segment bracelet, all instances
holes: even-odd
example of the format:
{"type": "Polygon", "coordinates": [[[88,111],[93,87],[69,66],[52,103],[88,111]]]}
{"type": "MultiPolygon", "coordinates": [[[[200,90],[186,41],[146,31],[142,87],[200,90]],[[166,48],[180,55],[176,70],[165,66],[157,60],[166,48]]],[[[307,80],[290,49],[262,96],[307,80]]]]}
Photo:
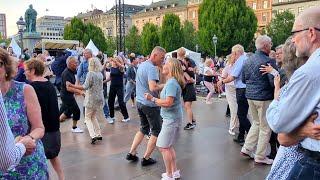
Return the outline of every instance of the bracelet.
{"type": "Polygon", "coordinates": [[[35,138],[29,134],[25,135],[28,136],[33,140],[35,140],[35,138]]]}

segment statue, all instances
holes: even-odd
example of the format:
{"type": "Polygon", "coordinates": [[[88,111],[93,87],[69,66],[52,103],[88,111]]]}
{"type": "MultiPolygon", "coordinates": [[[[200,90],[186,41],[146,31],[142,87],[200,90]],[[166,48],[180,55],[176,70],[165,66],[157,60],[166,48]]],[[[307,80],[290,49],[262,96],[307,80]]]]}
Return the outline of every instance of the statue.
{"type": "Polygon", "coordinates": [[[36,20],[37,14],[36,10],[34,10],[32,5],[29,5],[29,9],[26,10],[25,15],[26,28],[26,32],[36,32],[36,20]]]}

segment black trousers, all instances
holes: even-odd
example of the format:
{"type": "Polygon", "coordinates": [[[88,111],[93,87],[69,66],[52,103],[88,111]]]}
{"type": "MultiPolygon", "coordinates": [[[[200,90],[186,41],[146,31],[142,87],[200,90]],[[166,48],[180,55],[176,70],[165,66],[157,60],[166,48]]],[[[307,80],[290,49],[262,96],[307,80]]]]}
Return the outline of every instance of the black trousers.
{"type": "Polygon", "coordinates": [[[80,120],[80,110],[76,101],[74,98],[67,99],[61,98],[62,102],[62,104],[60,110],[60,116],[63,112],[67,117],[71,117],[72,114],[73,116],[73,120],[77,121],[80,120]]]}
{"type": "Polygon", "coordinates": [[[127,110],[126,105],[124,102],[124,86],[122,85],[117,86],[111,85],[110,88],[109,93],[108,102],[110,113],[110,117],[113,118],[114,116],[114,105],[116,96],[118,97],[118,101],[121,112],[124,118],[125,119],[129,118],[127,110]]]}
{"type": "Polygon", "coordinates": [[[244,135],[249,132],[251,125],[251,124],[247,117],[248,113],[249,107],[247,99],[245,95],[245,88],[237,88],[236,91],[236,96],[238,107],[237,115],[239,119],[239,134],[238,139],[244,139],[244,135]]]}

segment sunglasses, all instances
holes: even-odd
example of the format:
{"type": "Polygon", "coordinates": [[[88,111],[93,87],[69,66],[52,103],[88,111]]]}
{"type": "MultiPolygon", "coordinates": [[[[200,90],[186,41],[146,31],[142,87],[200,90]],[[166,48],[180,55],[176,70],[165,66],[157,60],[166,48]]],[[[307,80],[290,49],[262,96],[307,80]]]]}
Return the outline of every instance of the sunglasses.
{"type": "MultiPolygon", "coordinates": [[[[300,32],[305,31],[311,29],[309,28],[305,28],[305,29],[293,31],[292,30],[291,35],[293,35],[300,32]]],[[[318,28],[314,27],[315,30],[320,31],[320,28],[318,28]]]]}

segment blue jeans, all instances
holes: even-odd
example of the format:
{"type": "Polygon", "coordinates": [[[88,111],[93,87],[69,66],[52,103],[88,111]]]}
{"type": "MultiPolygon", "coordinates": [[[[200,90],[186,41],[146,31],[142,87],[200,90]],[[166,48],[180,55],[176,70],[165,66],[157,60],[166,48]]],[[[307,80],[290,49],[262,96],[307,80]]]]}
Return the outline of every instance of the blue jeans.
{"type": "Polygon", "coordinates": [[[108,108],[108,103],[105,103],[104,108],[103,106],[103,110],[105,117],[106,118],[110,117],[109,106],[108,108]]]}
{"type": "Polygon", "coordinates": [[[128,81],[126,85],[125,95],[124,99],[124,103],[127,103],[128,102],[130,98],[132,93],[133,93],[135,88],[135,84],[132,83],[128,81]]]}
{"type": "Polygon", "coordinates": [[[320,179],[320,159],[316,160],[312,158],[305,155],[301,160],[296,162],[289,175],[287,179],[290,180],[309,180],[320,179]]]}

